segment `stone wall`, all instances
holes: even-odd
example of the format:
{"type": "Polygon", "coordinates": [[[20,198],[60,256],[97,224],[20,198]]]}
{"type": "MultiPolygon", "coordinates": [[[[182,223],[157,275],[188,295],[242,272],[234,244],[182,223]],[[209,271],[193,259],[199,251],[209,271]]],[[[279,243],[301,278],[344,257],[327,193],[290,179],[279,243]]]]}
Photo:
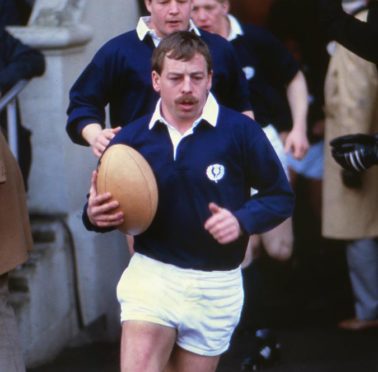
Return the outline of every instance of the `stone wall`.
{"type": "MultiPolygon", "coordinates": [[[[74,269],[77,276],[76,288],[78,295],[76,299],[71,298],[73,304],[79,308],[85,327],[100,317],[106,317],[105,339],[113,341],[119,337],[119,311],[115,296],[115,286],[129,259],[125,237],[118,232],[103,235],[87,232],[83,227],[81,221],[81,212],[89,186],[91,173],[97,162],[90,149],[72,143],[65,132],[66,112],[69,90],[76,78],[100,46],[111,37],[134,28],[138,18],[139,10],[137,0],[131,0],[36,0],[32,15],[27,27],[9,27],[9,31],[24,42],[41,50],[46,57],[47,69],[43,77],[32,80],[19,97],[24,124],[32,130],[33,161],[29,183],[28,203],[32,214],[58,217],[64,220],[70,234],[74,260],[68,263],[72,266],[67,269],[67,275],[74,269]]],[[[38,281],[33,280],[37,276],[29,276],[30,286],[35,288],[33,293],[43,293],[44,282],[49,284],[49,288],[53,288],[49,301],[59,303],[59,295],[62,290],[66,293],[67,283],[71,285],[71,276],[67,276],[67,282],[60,277],[56,280],[50,275],[46,265],[41,263],[38,273],[38,281]]],[[[30,301],[20,317],[21,329],[33,328],[33,340],[44,337],[44,329],[34,301],[30,301]]],[[[59,330],[61,325],[54,324],[54,318],[49,318],[49,337],[53,337],[54,330],[59,330]]],[[[68,318],[67,328],[70,336],[79,330],[78,324],[72,329],[72,317],[68,318]]],[[[27,357],[35,352],[40,356],[38,363],[53,356],[39,353],[28,348],[27,357]]],[[[56,259],[65,260],[65,254],[55,254],[56,259]]],[[[63,345],[58,345],[53,349],[56,354],[63,345]]],[[[29,344],[32,340],[24,338],[24,345],[29,344]]],[[[61,261],[62,267],[66,267],[68,261],[61,261]]],[[[60,337],[57,331],[56,338],[60,337]]]]}

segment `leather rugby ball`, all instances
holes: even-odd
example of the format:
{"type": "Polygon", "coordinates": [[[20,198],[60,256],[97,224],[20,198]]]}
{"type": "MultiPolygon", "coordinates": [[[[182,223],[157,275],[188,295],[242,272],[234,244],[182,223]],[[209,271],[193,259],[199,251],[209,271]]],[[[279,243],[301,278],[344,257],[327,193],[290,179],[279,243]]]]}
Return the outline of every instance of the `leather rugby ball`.
{"type": "Polygon", "coordinates": [[[100,160],[98,168],[97,185],[97,193],[110,192],[113,199],[117,200],[120,204],[118,210],[122,210],[124,214],[124,221],[122,225],[118,226],[119,230],[130,235],[138,235],[145,231],[151,223],[156,213],[158,202],[158,192],[156,180],[153,171],[143,156],[137,151],[131,147],[123,144],[116,144],[109,147],[103,154],[100,160]]]}

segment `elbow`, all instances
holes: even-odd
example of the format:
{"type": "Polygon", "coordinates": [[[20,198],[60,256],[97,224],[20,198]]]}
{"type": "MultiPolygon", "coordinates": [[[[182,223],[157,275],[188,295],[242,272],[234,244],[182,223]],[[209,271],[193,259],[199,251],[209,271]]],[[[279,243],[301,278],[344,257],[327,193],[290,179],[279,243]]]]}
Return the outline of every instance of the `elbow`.
{"type": "Polygon", "coordinates": [[[288,196],[288,216],[286,217],[291,217],[293,215],[296,201],[295,195],[293,191],[290,191],[290,194],[288,196]]]}
{"type": "Polygon", "coordinates": [[[280,213],[279,213],[281,221],[282,222],[288,218],[292,217],[293,213],[294,213],[295,203],[295,197],[294,193],[291,191],[287,193],[286,193],[280,203],[281,207],[280,213]]]}
{"type": "Polygon", "coordinates": [[[41,53],[41,55],[36,64],[36,74],[37,76],[41,76],[45,73],[46,69],[46,62],[44,57],[41,53]]]}

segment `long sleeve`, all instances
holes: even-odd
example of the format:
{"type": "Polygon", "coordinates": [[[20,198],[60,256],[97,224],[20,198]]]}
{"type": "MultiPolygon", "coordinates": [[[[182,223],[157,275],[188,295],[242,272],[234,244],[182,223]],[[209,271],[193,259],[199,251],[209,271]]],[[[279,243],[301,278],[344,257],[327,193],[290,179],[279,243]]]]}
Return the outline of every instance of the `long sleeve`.
{"type": "Polygon", "coordinates": [[[340,0],[320,0],[320,16],[323,24],[326,28],[329,38],[333,39],[341,44],[346,48],[363,58],[368,60],[378,65],[378,2],[373,1],[370,6],[368,18],[368,21],[365,23],[342,11],[340,0]]]}
{"type": "Polygon", "coordinates": [[[3,91],[11,87],[21,79],[29,79],[33,77],[42,75],[45,70],[45,61],[41,52],[26,45],[8,33],[7,31],[3,30],[0,37],[1,48],[0,65],[0,91],[3,91]]]}

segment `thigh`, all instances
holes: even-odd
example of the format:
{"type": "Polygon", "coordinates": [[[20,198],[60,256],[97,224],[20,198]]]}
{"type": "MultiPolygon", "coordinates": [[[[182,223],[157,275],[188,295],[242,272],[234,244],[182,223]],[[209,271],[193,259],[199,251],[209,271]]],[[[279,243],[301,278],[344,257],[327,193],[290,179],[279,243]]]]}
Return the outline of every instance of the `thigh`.
{"type": "Polygon", "coordinates": [[[162,372],[167,363],[175,343],[176,337],[176,329],[156,324],[142,321],[124,321],[122,327],[121,350],[121,372],[162,372]]]}
{"type": "Polygon", "coordinates": [[[183,349],[176,345],[172,353],[167,366],[164,372],[214,372],[217,367],[219,362],[220,356],[204,356],[197,354],[193,353],[183,349]]]}
{"type": "Polygon", "coordinates": [[[195,355],[201,355],[211,357],[220,355],[226,351],[229,347],[232,335],[239,321],[244,300],[244,295],[241,272],[240,268],[228,271],[194,272],[189,275],[184,288],[185,294],[185,301],[182,302],[182,309],[177,329],[177,337],[176,344],[181,348],[195,355]]]}
{"type": "Polygon", "coordinates": [[[260,255],[260,249],[261,239],[259,235],[253,235],[249,237],[249,238],[247,246],[245,253],[245,255],[241,264],[241,269],[246,269],[252,262],[252,261],[260,255]]]}
{"type": "Polygon", "coordinates": [[[288,167],[287,162],[287,155],[285,151],[283,142],[279,134],[273,125],[268,125],[264,127],[263,126],[263,130],[271,144],[277,155],[279,159],[287,177],[289,177],[288,167]]]}

